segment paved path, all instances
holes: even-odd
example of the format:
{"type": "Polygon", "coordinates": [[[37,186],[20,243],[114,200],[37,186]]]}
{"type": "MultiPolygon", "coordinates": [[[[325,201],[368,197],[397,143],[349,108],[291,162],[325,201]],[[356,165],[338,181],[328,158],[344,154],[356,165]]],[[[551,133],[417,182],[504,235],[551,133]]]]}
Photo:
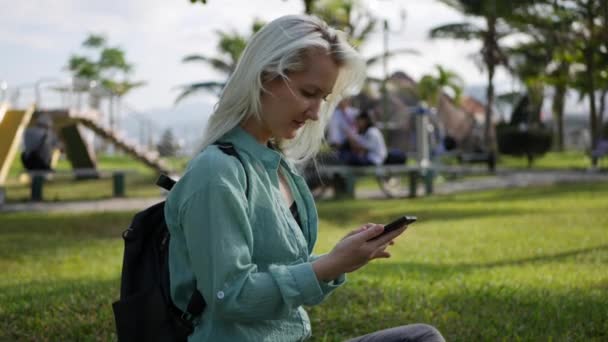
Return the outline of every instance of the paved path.
{"type": "Polygon", "coordinates": [[[165,199],[158,197],[156,198],[117,198],[98,200],[71,202],[34,202],[12,203],[6,204],[0,208],[0,213],[5,212],[37,211],[50,212],[76,212],[99,211],[121,211],[140,210],[165,199]]]}
{"type": "MultiPolygon", "coordinates": [[[[477,191],[490,189],[522,187],[578,182],[608,182],[608,172],[578,171],[499,171],[497,175],[477,178],[449,181],[435,185],[434,194],[450,194],[469,191],[477,191]]],[[[51,212],[115,211],[141,210],[164,199],[161,197],[156,198],[137,198],[115,199],[75,202],[12,203],[0,207],[0,212],[38,211],[51,212]]],[[[377,189],[357,191],[356,198],[384,198],[383,194],[377,189]]],[[[418,190],[423,196],[423,188],[418,190]]]]}
{"type": "MultiPolygon", "coordinates": [[[[442,195],[462,192],[523,187],[536,186],[543,186],[564,183],[589,182],[603,182],[608,181],[608,173],[604,172],[588,171],[536,171],[498,171],[495,176],[490,176],[467,179],[463,179],[435,184],[434,189],[434,195],[442,195]]],[[[362,190],[357,192],[356,196],[359,198],[382,198],[386,197],[380,191],[372,190],[362,190]]],[[[420,196],[424,196],[424,189],[420,184],[417,193],[420,196]]]]}

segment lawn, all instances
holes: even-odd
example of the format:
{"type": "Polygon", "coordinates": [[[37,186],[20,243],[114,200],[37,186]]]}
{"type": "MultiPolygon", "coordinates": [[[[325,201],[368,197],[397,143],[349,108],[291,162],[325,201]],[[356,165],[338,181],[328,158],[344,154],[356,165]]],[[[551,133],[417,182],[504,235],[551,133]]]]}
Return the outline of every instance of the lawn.
{"type": "MultiPolygon", "coordinates": [[[[317,252],[327,252],[346,231],[364,222],[386,222],[403,213],[417,215],[419,219],[392,249],[393,258],[373,263],[361,271],[350,275],[347,283],[320,306],[308,308],[313,322],[314,341],[337,341],[374,330],[412,322],[425,322],[437,326],[449,341],[505,340],[604,341],[608,338],[608,183],[600,183],[503,190],[404,200],[326,201],[319,204],[321,223],[317,252]]],[[[0,215],[0,319],[0,340],[65,341],[114,340],[114,325],[110,303],[117,298],[122,254],[121,231],[127,226],[132,213],[61,214],[4,213],[0,215]]]]}

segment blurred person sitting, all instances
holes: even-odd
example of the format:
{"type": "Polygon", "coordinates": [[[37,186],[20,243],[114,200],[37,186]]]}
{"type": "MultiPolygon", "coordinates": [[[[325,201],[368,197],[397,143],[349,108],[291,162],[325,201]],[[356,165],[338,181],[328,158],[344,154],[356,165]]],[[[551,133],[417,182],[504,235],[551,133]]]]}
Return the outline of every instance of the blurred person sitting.
{"type": "Polygon", "coordinates": [[[370,111],[365,111],[357,116],[356,121],[357,131],[344,131],[347,137],[350,148],[350,151],[343,151],[340,158],[350,165],[364,166],[384,164],[388,154],[386,144],[383,136],[381,132],[374,124],[370,111]]]}
{"type": "Polygon", "coordinates": [[[25,170],[32,171],[36,170],[41,171],[52,171],[52,165],[53,150],[57,144],[57,139],[55,133],[52,128],[52,120],[48,114],[40,114],[33,125],[25,130],[24,135],[24,149],[21,155],[21,160],[25,170]]]}

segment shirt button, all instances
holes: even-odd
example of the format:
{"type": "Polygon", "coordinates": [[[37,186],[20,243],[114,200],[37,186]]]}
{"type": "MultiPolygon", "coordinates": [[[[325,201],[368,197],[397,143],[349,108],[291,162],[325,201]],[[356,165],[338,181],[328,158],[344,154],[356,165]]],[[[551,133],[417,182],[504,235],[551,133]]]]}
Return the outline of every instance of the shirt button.
{"type": "Polygon", "coordinates": [[[224,297],[224,293],[223,291],[219,291],[218,293],[217,291],[217,298],[219,299],[223,299],[224,297]]]}

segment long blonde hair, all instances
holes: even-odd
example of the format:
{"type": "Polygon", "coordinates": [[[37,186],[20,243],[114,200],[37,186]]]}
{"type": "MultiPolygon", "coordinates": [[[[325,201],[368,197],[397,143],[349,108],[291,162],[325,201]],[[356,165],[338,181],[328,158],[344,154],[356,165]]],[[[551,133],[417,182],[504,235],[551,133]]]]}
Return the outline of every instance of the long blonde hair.
{"type": "Polygon", "coordinates": [[[223,90],[214,112],[208,122],[201,148],[206,148],[251,115],[260,120],[261,111],[260,98],[265,80],[277,77],[288,79],[287,72],[302,69],[306,51],[321,48],[328,52],[339,67],[339,74],[329,97],[321,105],[319,112],[319,120],[307,122],[294,139],[281,141],[280,146],[287,157],[295,162],[303,162],[315,156],[322,144],[325,128],[337,104],[344,96],[355,94],[360,88],[365,78],[365,63],[362,57],[348,44],[344,33],[330,27],[317,17],[305,15],[287,15],[274,20],[266,25],[250,39],[234,71],[223,90]]]}

